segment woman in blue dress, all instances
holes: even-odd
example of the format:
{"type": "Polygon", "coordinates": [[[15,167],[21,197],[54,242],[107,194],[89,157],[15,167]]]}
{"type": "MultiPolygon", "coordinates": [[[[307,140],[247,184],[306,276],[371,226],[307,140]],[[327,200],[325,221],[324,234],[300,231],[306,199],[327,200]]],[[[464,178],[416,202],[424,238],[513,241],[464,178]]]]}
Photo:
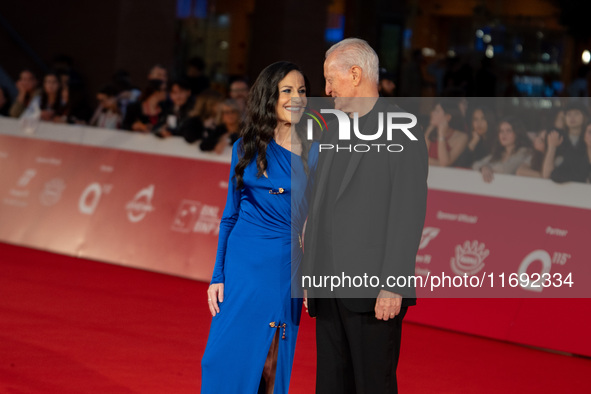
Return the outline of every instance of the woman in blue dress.
{"type": "Polygon", "coordinates": [[[202,393],[225,394],[287,393],[288,391],[302,304],[301,298],[292,297],[292,288],[302,256],[301,233],[307,214],[307,196],[310,189],[311,177],[317,164],[318,152],[306,138],[302,127],[296,127],[303,113],[306,103],[307,81],[297,65],[287,62],[279,62],[271,65],[261,72],[249,94],[246,122],[240,138],[233,146],[228,195],[220,226],[217,256],[211,284],[208,290],[208,304],[213,317],[206,349],[202,361],[202,393]]]}

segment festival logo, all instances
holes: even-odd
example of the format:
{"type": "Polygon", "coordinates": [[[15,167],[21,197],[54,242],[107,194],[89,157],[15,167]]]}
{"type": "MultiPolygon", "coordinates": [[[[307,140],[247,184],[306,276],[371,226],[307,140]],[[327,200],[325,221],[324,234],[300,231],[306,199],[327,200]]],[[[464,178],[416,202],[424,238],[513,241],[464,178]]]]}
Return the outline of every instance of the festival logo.
{"type": "Polygon", "coordinates": [[[37,173],[36,169],[30,168],[32,169],[27,169],[19,179],[17,183],[18,188],[19,187],[26,187],[32,179],[33,178],[34,178],[37,173]]]}
{"type": "MultiPolygon", "coordinates": [[[[533,251],[526,256],[519,265],[518,272],[519,278],[522,275],[528,275],[528,269],[532,263],[536,263],[537,267],[541,262],[541,272],[539,272],[539,275],[548,274],[550,273],[552,264],[552,260],[549,253],[544,250],[539,249],[533,251]]],[[[541,292],[544,288],[538,284],[534,284],[532,279],[530,282],[528,279],[527,283],[519,283],[522,289],[537,292],[541,292]]]]}
{"type": "Polygon", "coordinates": [[[154,210],[153,206],[151,204],[152,199],[154,195],[155,185],[149,185],[149,186],[139,191],[135,196],[133,200],[127,203],[126,208],[127,212],[127,216],[130,222],[135,223],[139,222],[144,219],[146,215],[154,210]]]}
{"type": "Polygon", "coordinates": [[[427,247],[431,240],[433,240],[440,233],[440,229],[439,228],[429,227],[425,227],[423,230],[421,240],[419,246],[419,250],[425,249],[427,247]]]}
{"type": "Polygon", "coordinates": [[[485,266],[484,261],[491,252],[485,248],[485,244],[474,240],[473,242],[467,241],[462,245],[457,245],[455,249],[456,252],[455,257],[451,257],[451,267],[452,271],[459,275],[465,275],[463,274],[473,275],[481,270],[485,266]]]}
{"type": "Polygon", "coordinates": [[[17,187],[9,189],[9,196],[3,199],[3,204],[17,207],[24,207],[28,206],[28,199],[30,192],[26,188],[34,177],[36,176],[38,170],[31,168],[25,170],[17,182],[17,187]]]}
{"type": "Polygon", "coordinates": [[[180,205],[171,227],[172,231],[187,233],[191,232],[196,233],[219,235],[220,216],[220,208],[217,206],[204,204],[198,201],[183,200],[180,205]]]}
{"type": "Polygon", "coordinates": [[[217,206],[208,205],[204,204],[201,209],[198,220],[194,224],[193,231],[198,233],[218,235],[219,234],[220,216],[219,217],[220,208],[217,206]]]}
{"type": "Polygon", "coordinates": [[[55,178],[45,183],[44,188],[40,195],[40,201],[42,205],[47,206],[51,206],[56,204],[61,198],[63,191],[66,187],[63,179],[59,178],[55,178]]]}
{"type": "Polygon", "coordinates": [[[93,182],[86,187],[82,193],[79,199],[78,206],[80,213],[87,215],[92,215],[95,211],[98,205],[103,194],[107,194],[112,190],[112,185],[110,184],[101,185],[101,184],[97,182],[93,182]]]}

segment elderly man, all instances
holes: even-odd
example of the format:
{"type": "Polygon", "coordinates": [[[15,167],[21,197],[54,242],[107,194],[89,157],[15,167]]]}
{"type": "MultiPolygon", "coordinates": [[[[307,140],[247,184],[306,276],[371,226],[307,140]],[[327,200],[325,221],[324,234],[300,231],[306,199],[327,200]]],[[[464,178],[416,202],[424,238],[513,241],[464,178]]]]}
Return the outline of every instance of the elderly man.
{"type": "Polygon", "coordinates": [[[361,140],[357,134],[376,135],[379,117],[389,112],[405,112],[394,105],[378,100],[378,56],[365,41],[358,39],[345,39],[327,50],[324,66],[327,95],[334,97],[335,109],[350,115],[351,140],[339,141],[339,133],[331,123],[320,139],[324,147],[342,145],[345,149],[321,149],[305,237],[303,275],[366,276],[379,278],[380,285],[351,289],[321,289],[308,286],[307,304],[310,315],[317,318],[317,393],[397,393],[396,371],[400,346],[402,322],[408,306],[415,304],[415,293],[412,287],[395,287],[387,282],[388,277],[414,275],[415,259],[422,232],[426,208],[428,161],[425,143],[419,128],[411,129],[412,133],[393,132],[389,137],[385,131],[373,141],[361,140]],[[360,152],[345,147],[353,143],[395,145],[398,149],[360,152]]]}

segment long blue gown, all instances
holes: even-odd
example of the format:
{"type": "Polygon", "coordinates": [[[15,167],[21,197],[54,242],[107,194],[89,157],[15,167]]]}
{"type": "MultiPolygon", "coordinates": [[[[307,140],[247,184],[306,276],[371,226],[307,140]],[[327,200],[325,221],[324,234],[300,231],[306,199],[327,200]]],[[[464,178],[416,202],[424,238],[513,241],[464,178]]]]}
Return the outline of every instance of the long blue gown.
{"type": "MultiPolygon", "coordinates": [[[[301,312],[302,298],[292,298],[291,286],[302,256],[300,237],[307,213],[310,182],[306,176],[301,158],[272,140],[266,149],[267,176],[257,177],[256,158],[246,167],[243,176],[244,186],[240,191],[235,188],[234,169],[239,159],[240,139],[233,146],[228,196],[220,226],[217,257],[211,283],[224,283],[224,301],[220,304],[220,312],[212,319],[208,341],[202,361],[202,394],[256,394],[259,386],[265,361],[274,336],[279,329],[278,352],[274,393],[288,393],[289,384],[301,312]],[[270,194],[270,190],[276,193],[282,187],[284,193],[270,194]]],[[[313,145],[308,158],[309,173],[314,174],[319,154],[313,145]]]]}

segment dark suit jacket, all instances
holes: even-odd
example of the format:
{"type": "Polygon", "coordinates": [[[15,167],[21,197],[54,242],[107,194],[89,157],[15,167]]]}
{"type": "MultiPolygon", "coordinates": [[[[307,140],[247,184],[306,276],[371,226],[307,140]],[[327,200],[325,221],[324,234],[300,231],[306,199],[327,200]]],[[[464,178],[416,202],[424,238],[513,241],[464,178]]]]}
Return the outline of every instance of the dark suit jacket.
{"type": "MultiPolygon", "coordinates": [[[[425,219],[427,192],[428,155],[422,131],[417,125],[411,131],[418,141],[412,141],[400,131],[393,131],[393,141],[386,141],[385,112],[406,112],[402,109],[390,105],[386,106],[379,101],[377,110],[384,113],[384,131],[379,141],[338,141],[338,126],[330,123],[320,142],[344,145],[359,143],[401,144],[404,148],[401,153],[391,153],[384,150],[352,154],[339,189],[336,202],[330,215],[322,208],[328,178],[331,174],[331,163],[337,152],[333,149],[321,153],[312,195],[304,242],[303,275],[313,275],[326,272],[327,267],[336,275],[374,275],[380,277],[380,288],[361,288],[337,294],[349,310],[356,312],[369,312],[374,310],[377,294],[383,289],[403,295],[403,306],[414,305],[416,296],[414,288],[381,287],[389,276],[411,276],[415,274],[415,261],[425,219]],[[320,251],[327,247],[331,248],[332,262],[320,261],[325,254],[320,251]],[[330,239],[318,229],[326,225],[330,226],[332,235],[330,239]]],[[[314,296],[318,289],[308,288],[308,308],[311,316],[315,316],[315,305],[314,296]]],[[[378,119],[375,115],[367,120],[365,134],[374,134],[378,126],[378,119]]]]}

